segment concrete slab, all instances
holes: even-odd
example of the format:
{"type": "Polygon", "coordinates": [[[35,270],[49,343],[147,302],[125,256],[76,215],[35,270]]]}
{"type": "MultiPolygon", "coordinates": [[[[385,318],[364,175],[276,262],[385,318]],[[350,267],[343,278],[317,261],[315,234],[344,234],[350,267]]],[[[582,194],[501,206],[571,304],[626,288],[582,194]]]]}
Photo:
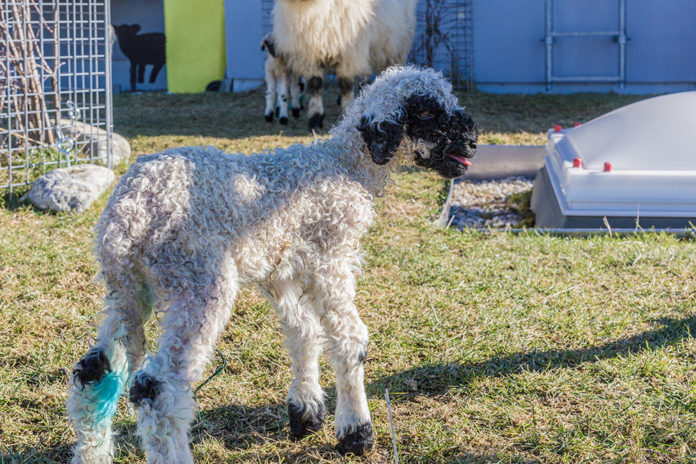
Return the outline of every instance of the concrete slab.
{"type": "Polygon", "coordinates": [[[463,179],[467,178],[480,180],[504,178],[511,176],[520,176],[535,177],[540,168],[544,165],[544,157],[546,153],[544,146],[506,145],[479,145],[476,155],[463,179]]]}
{"type": "Polygon", "coordinates": [[[487,180],[500,179],[512,176],[524,176],[534,178],[544,164],[545,146],[507,145],[479,145],[476,155],[464,176],[453,180],[450,184],[449,193],[441,214],[435,224],[445,228],[450,222],[452,188],[455,182],[468,179],[481,180],[487,180]]]}

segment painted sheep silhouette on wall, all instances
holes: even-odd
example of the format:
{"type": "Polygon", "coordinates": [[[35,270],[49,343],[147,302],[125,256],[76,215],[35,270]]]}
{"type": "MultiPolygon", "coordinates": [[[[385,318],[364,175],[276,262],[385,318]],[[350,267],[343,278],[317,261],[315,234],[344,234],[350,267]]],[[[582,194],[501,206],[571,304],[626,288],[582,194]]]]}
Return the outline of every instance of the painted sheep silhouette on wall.
{"type": "Polygon", "coordinates": [[[165,34],[156,32],[152,33],[137,34],[142,27],[138,24],[134,24],[130,25],[125,24],[114,27],[119,45],[122,51],[130,61],[130,79],[131,91],[136,91],[136,68],[137,70],[137,82],[144,83],[145,65],[153,65],[149,79],[149,83],[154,83],[159,72],[165,64],[165,34]]]}

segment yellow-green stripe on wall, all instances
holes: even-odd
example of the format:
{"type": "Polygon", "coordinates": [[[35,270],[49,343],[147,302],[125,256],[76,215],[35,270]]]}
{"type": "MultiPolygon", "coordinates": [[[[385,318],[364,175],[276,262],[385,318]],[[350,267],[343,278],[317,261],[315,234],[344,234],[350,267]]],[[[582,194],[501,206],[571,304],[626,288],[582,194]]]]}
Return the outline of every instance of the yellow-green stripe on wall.
{"type": "Polygon", "coordinates": [[[164,0],[167,74],[169,92],[178,93],[200,92],[205,90],[206,85],[212,81],[222,79],[225,68],[225,47],[224,4],[223,0],[164,0]]]}

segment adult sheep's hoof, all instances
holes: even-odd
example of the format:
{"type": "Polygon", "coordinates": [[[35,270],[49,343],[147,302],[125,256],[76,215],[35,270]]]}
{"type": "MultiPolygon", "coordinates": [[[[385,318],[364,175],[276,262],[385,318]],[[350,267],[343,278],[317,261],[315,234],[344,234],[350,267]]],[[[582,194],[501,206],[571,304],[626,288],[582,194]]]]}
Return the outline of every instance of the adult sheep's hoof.
{"type": "Polygon", "coordinates": [[[322,129],[323,127],[323,119],[324,115],[322,114],[313,114],[309,119],[309,131],[318,131],[322,129]]]}
{"type": "Polygon", "coordinates": [[[264,118],[266,122],[271,123],[273,120],[273,113],[269,113],[264,115],[264,118]]]}
{"type": "Polygon", "coordinates": [[[296,439],[300,439],[309,434],[317,431],[321,429],[323,424],[326,413],[326,408],[322,403],[318,411],[315,415],[310,414],[305,417],[305,407],[299,407],[293,403],[289,402],[288,405],[288,412],[291,435],[296,439]]]}
{"type": "Polygon", "coordinates": [[[337,451],[342,454],[352,453],[357,456],[362,455],[372,449],[374,442],[374,437],[371,424],[370,422],[356,425],[352,430],[352,431],[339,438],[339,442],[336,447],[337,451]]]}
{"type": "Polygon", "coordinates": [[[300,114],[300,108],[293,108],[291,109],[292,113],[292,116],[295,118],[299,118],[300,114]]]}
{"type": "Polygon", "coordinates": [[[282,125],[287,125],[288,123],[288,118],[286,117],[283,117],[279,118],[279,123],[282,125]]]}

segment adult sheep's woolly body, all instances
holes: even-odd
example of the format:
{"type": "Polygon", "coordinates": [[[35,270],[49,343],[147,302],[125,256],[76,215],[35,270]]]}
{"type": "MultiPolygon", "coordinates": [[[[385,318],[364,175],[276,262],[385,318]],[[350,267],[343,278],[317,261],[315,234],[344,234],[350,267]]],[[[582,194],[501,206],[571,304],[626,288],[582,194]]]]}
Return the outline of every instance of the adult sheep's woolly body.
{"type": "Polygon", "coordinates": [[[273,32],[279,52],[285,56],[291,69],[305,76],[320,75],[323,66],[340,66],[342,73],[348,76],[364,76],[376,71],[380,71],[391,65],[405,62],[414,36],[416,0],[278,0],[273,10],[273,32]]]}
{"type": "MultiPolygon", "coordinates": [[[[320,79],[326,70],[334,69],[341,88],[341,99],[344,109],[352,100],[352,87],[355,79],[379,72],[392,65],[405,64],[415,33],[417,0],[277,0],[272,13],[274,36],[278,53],[283,56],[292,72],[309,79],[320,79]]],[[[313,93],[310,88],[309,113],[311,130],[313,118],[321,117],[324,113],[320,88],[313,93]]]]}

